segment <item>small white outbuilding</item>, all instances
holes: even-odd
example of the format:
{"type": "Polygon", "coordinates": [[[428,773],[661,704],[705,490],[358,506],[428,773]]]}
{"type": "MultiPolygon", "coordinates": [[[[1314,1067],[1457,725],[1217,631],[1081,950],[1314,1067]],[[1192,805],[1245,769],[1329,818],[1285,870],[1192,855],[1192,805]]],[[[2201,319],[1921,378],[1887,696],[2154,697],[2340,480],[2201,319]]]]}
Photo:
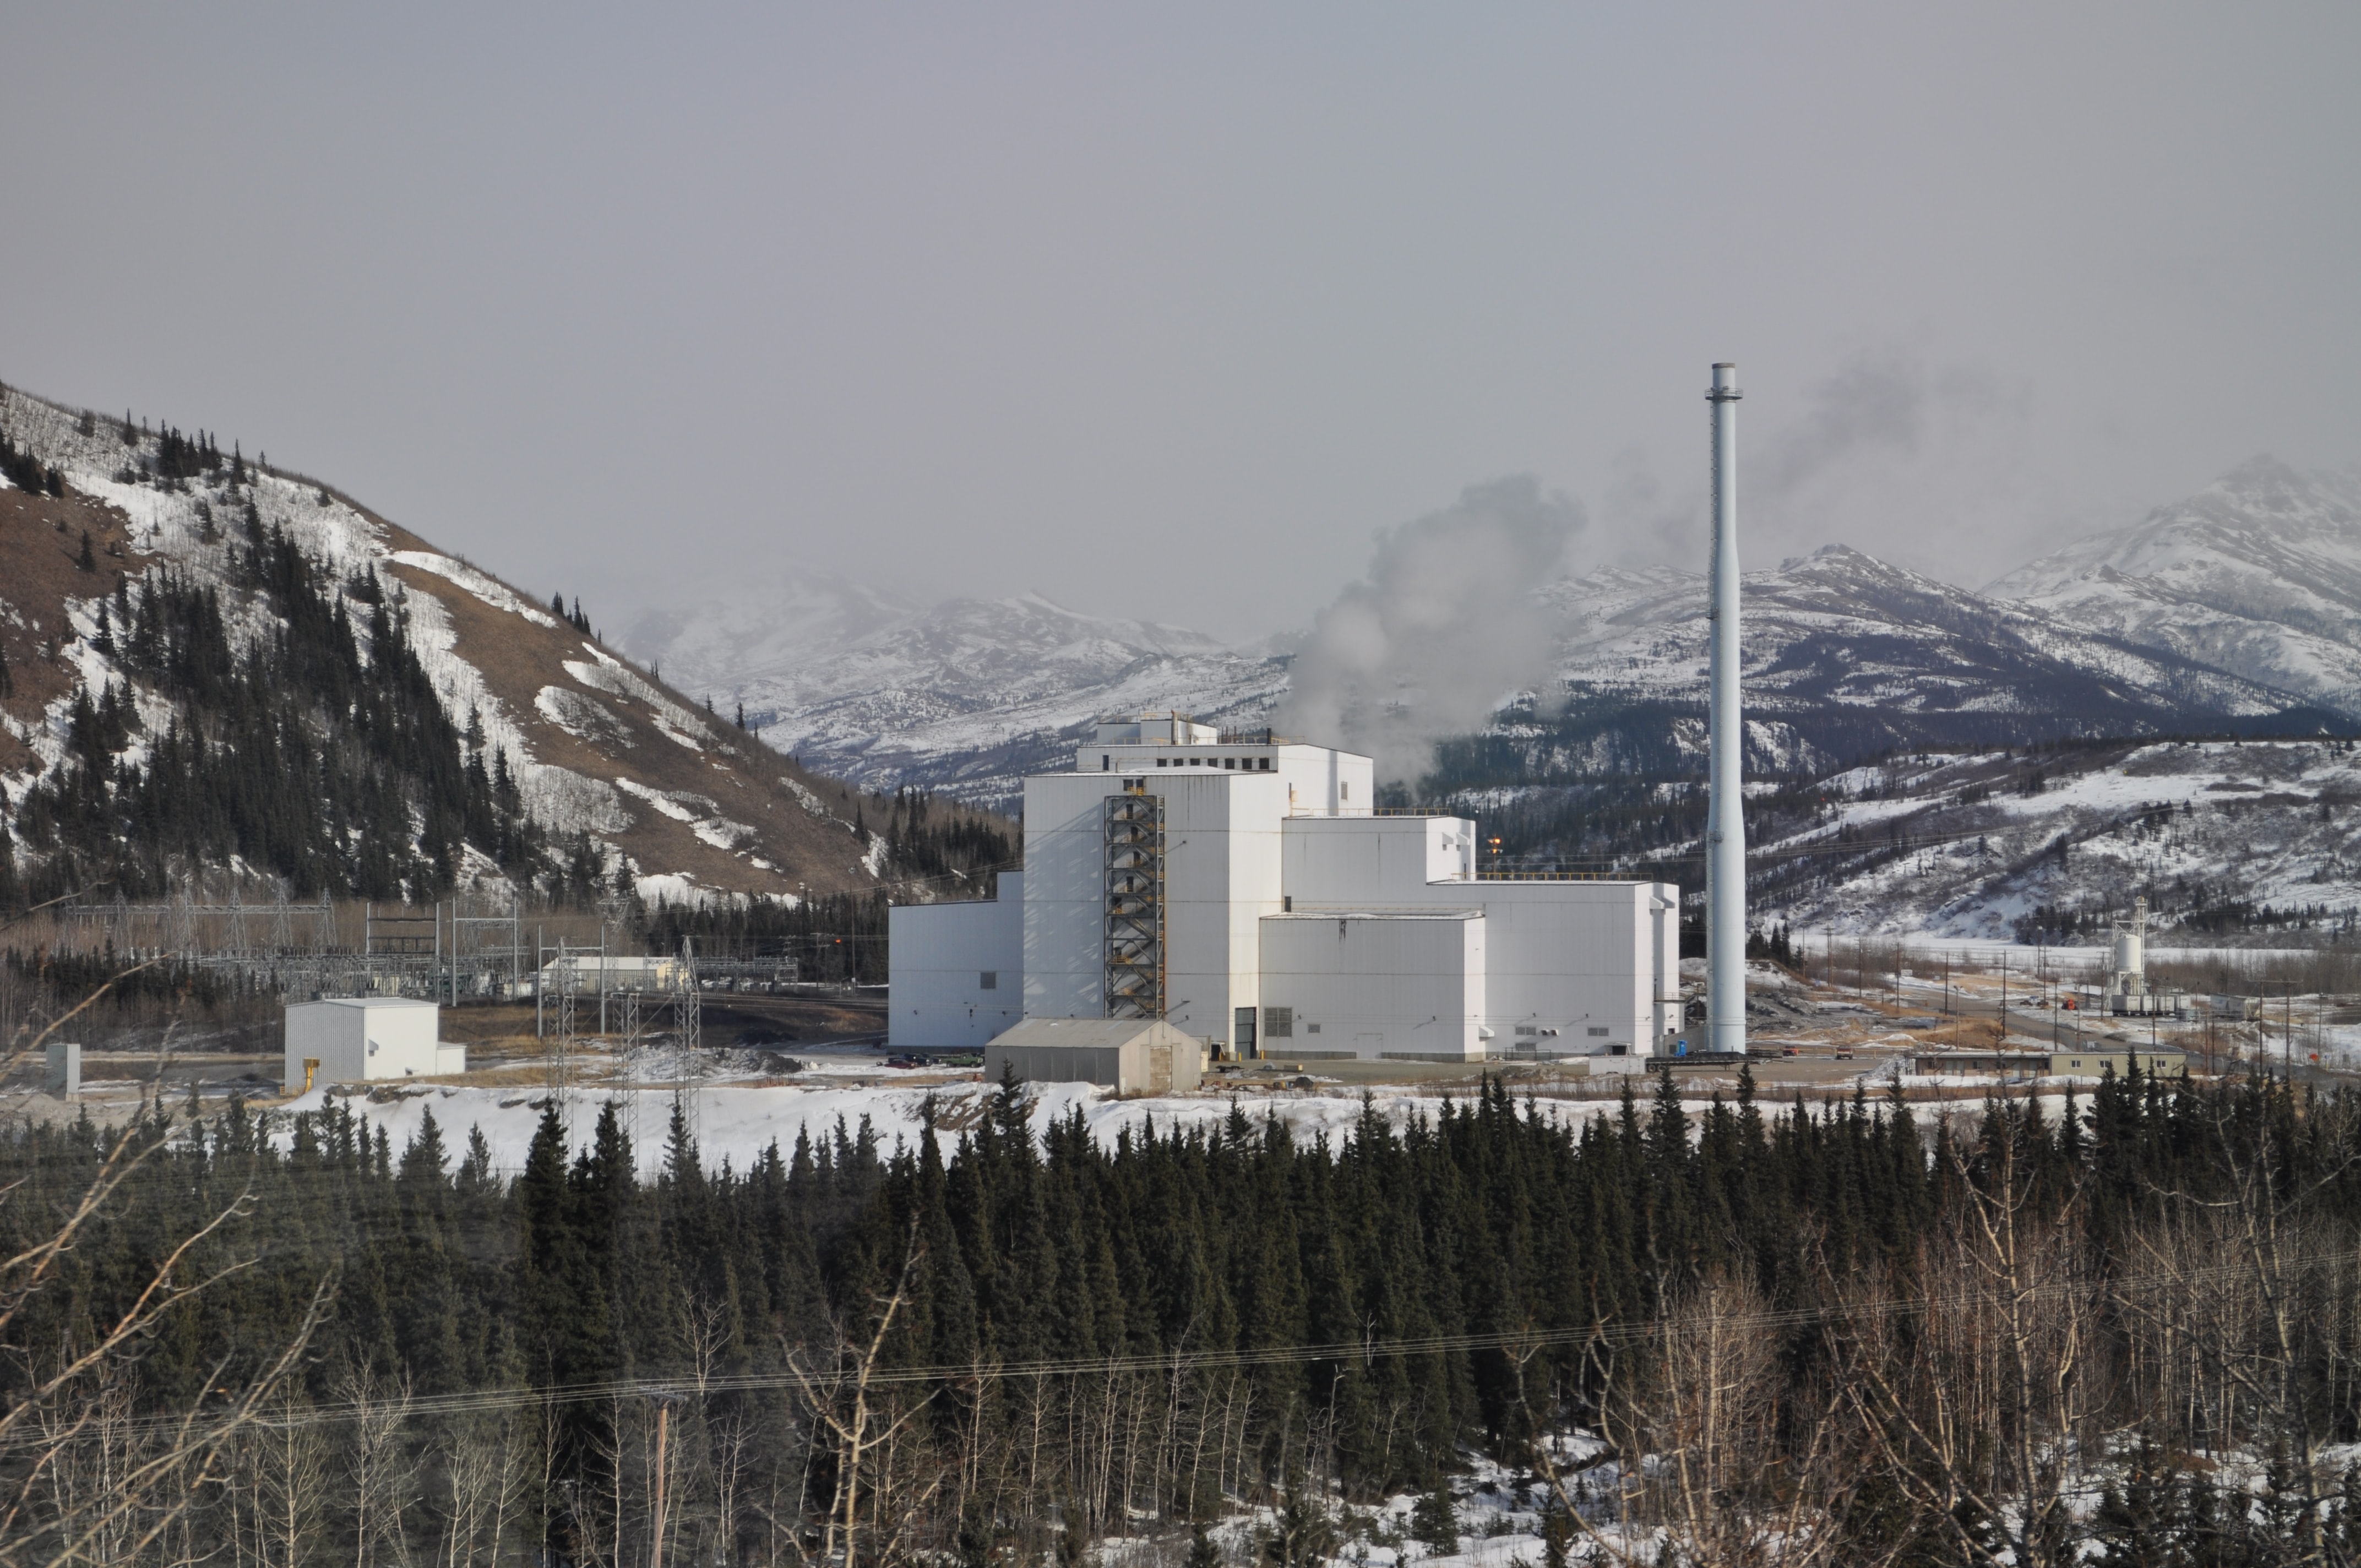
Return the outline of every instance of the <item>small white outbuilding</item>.
{"type": "Polygon", "coordinates": [[[291,1003],[286,1007],[284,1083],[290,1092],[300,1092],[318,1083],[360,1081],[462,1073],[466,1070],[465,1045],[439,1041],[439,1006],[433,1002],[398,997],[355,997],[291,1003]]]}

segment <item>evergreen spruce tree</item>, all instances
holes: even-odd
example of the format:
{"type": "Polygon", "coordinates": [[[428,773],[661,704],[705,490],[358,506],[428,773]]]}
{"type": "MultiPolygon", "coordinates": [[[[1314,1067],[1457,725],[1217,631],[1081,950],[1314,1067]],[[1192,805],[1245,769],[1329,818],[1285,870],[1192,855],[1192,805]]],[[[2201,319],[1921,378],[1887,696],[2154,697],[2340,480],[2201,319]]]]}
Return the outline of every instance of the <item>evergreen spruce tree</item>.
{"type": "Polygon", "coordinates": [[[1412,1537],[1427,1546],[1435,1555],[1450,1555],[1458,1552],[1460,1542],[1455,1507],[1447,1477],[1438,1475],[1432,1488],[1419,1498],[1412,1510],[1411,1530],[1412,1537]]]}

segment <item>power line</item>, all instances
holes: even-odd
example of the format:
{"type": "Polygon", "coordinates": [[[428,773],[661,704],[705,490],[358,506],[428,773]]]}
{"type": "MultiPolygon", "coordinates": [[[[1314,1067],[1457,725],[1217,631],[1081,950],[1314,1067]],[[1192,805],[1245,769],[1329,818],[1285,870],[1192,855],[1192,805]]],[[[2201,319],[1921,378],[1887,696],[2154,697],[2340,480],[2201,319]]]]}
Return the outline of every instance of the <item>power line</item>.
{"type": "MultiPolygon", "coordinates": [[[[875,1368],[865,1380],[869,1387],[1002,1382],[1077,1376],[1162,1376],[1334,1361],[1368,1363],[1400,1357],[1499,1350],[1532,1352],[1578,1343],[1623,1347],[1663,1337],[1670,1332],[1655,1321],[1621,1324],[1133,1355],[875,1368]]],[[[719,1377],[648,1377],[539,1387],[470,1390],[400,1401],[404,1419],[540,1409],[623,1399],[774,1391],[829,1381],[834,1373],[782,1371],[719,1377]]],[[[1915,1316],[1941,1306],[1963,1307],[2010,1299],[2011,1292],[1985,1288],[1898,1297],[1856,1305],[1841,1303],[1734,1314],[1718,1321],[1717,1332],[1778,1331],[1825,1321],[1872,1322],[1915,1316]]],[[[2054,1283],[2014,1293],[2023,1302],[2050,1302],[2079,1292],[2185,1289],[2247,1274],[2252,1265],[2227,1263],[2204,1267],[2054,1283]]],[[[253,1424],[272,1430],[307,1429],[385,1413],[395,1400],[345,1400],[255,1418],[253,1424]]],[[[112,1429],[127,1436],[175,1431],[187,1418],[177,1415],[138,1418],[112,1429]]],[[[2353,1260],[2349,1249],[2304,1254],[2288,1260],[2290,1268],[2353,1260]]],[[[0,1447],[20,1449],[43,1446],[43,1439],[30,1432],[0,1447]]]]}

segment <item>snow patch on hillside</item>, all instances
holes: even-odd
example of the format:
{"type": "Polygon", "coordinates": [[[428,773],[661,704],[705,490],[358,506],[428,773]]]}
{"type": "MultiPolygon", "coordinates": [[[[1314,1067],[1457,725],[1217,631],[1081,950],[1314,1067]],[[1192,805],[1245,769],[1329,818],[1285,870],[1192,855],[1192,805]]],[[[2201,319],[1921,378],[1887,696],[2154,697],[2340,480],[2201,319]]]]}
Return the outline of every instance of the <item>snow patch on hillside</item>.
{"type": "Polygon", "coordinates": [[[516,614],[539,626],[554,629],[558,623],[548,612],[531,604],[501,584],[469,565],[439,553],[418,551],[396,551],[388,553],[387,559],[429,572],[451,581],[491,607],[516,614]]]}
{"type": "Polygon", "coordinates": [[[586,686],[641,702],[650,710],[655,726],[669,738],[690,751],[700,751],[719,740],[705,722],[632,670],[594,645],[586,642],[583,649],[592,655],[592,662],[572,660],[561,661],[567,674],[586,686]]]}
{"type": "Polygon", "coordinates": [[[671,793],[657,790],[627,778],[619,778],[614,781],[616,787],[652,806],[662,814],[675,820],[686,823],[695,821],[696,815],[674,798],[671,793]]]}
{"type": "Polygon", "coordinates": [[[540,822],[561,825],[566,831],[582,830],[603,834],[620,833],[631,828],[634,819],[620,800],[617,791],[605,782],[560,767],[530,761],[518,770],[520,791],[527,808],[540,822]]]}
{"type": "Polygon", "coordinates": [[[831,823],[842,823],[844,819],[829,810],[819,796],[801,782],[782,774],[778,782],[792,794],[798,802],[810,815],[831,823]]]}
{"type": "Polygon", "coordinates": [[[627,749],[636,746],[627,725],[613,712],[582,693],[556,685],[545,685],[536,694],[535,707],[550,722],[584,740],[627,749]]]}
{"type": "Polygon", "coordinates": [[[657,790],[629,779],[617,778],[616,786],[652,806],[663,815],[690,826],[693,835],[708,846],[733,852],[759,835],[753,828],[723,816],[712,798],[686,792],[657,790]]]}

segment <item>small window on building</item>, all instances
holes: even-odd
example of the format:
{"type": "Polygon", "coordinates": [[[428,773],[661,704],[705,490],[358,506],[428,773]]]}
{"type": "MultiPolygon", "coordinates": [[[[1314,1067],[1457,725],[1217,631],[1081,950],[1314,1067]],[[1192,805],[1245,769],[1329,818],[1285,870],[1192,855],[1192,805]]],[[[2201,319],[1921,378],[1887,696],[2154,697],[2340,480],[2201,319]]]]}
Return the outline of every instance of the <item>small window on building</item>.
{"type": "Polygon", "coordinates": [[[1339,794],[1340,800],[1349,800],[1349,782],[1340,782],[1339,794]]]}
{"type": "Polygon", "coordinates": [[[1111,771],[1111,759],[1109,755],[1102,754],[1102,771],[1111,771]]]}
{"type": "Polygon", "coordinates": [[[1266,756],[1257,760],[1257,770],[1267,772],[1271,771],[1271,759],[1266,756]]]}
{"type": "Polygon", "coordinates": [[[1322,1025],[1318,1023],[1310,1023],[1306,1025],[1306,1035],[1319,1035],[1322,1031],[1322,1025]]]}
{"type": "Polygon", "coordinates": [[[979,974],[979,989],[986,991],[993,991],[997,989],[997,970],[981,970],[979,974]]]}
{"type": "Polygon", "coordinates": [[[1539,1026],[1534,1025],[1518,1025],[1515,1029],[1516,1036],[1536,1036],[1539,1032],[1539,1026]]]}
{"type": "Polygon", "coordinates": [[[1291,913],[1292,907],[1292,900],[1291,895],[1282,895],[1282,913],[1291,913]]]}
{"type": "Polygon", "coordinates": [[[1602,1038],[1609,1036],[1610,1030],[1609,1026],[1590,1026],[1586,1029],[1587,1037],[1602,1038]]]}
{"type": "Polygon", "coordinates": [[[1264,1007],[1263,1012],[1264,1035],[1268,1039],[1292,1038],[1293,1034],[1293,1015],[1291,1007],[1264,1007]]]}
{"type": "Polygon", "coordinates": [[[1168,759],[1159,757],[1156,762],[1156,765],[1160,768],[1168,766],[1168,759]]]}

